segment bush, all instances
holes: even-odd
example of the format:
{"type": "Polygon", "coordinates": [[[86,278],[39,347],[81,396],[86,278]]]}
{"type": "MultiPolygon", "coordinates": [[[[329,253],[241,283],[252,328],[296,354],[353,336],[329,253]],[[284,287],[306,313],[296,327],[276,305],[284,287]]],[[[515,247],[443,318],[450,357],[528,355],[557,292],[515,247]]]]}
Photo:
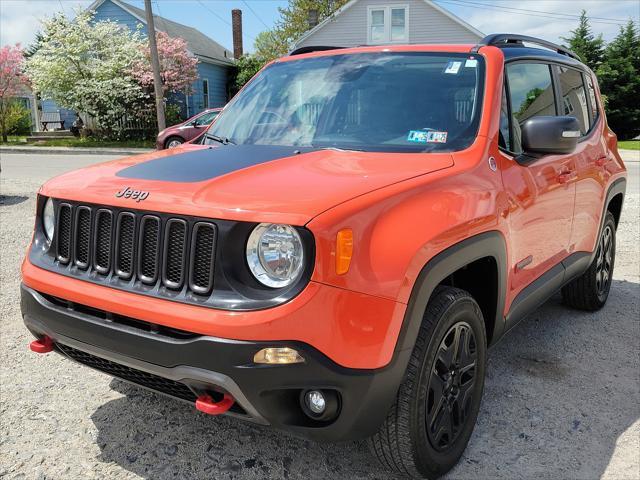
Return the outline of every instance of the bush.
{"type": "Polygon", "coordinates": [[[184,120],[181,114],[181,109],[180,105],[171,103],[165,105],[165,119],[167,127],[182,123],[184,120]]]}
{"type": "Polygon", "coordinates": [[[231,85],[232,95],[234,95],[264,66],[265,62],[253,55],[244,55],[236,61],[236,69],[233,76],[231,85]]]}
{"type": "Polygon", "coordinates": [[[30,110],[24,106],[21,102],[15,99],[11,99],[7,100],[0,100],[0,130],[2,134],[2,140],[6,141],[7,135],[28,135],[31,130],[31,119],[30,110]]]}

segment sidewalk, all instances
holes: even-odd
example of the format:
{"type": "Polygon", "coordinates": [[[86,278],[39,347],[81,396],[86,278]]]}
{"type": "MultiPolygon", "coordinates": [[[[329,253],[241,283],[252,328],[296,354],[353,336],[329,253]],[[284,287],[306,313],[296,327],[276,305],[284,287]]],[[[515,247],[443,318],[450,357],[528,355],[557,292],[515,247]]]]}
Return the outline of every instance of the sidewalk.
{"type": "Polygon", "coordinates": [[[77,155],[87,154],[94,155],[98,154],[113,155],[134,155],[144,153],[152,152],[154,149],[144,148],[129,148],[107,147],[56,147],[19,145],[21,146],[0,146],[0,155],[3,153],[20,153],[43,154],[79,154],[77,155]]]}
{"type": "Polygon", "coordinates": [[[624,162],[640,162],[640,150],[626,150],[620,149],[619,152],[624,162]]]}

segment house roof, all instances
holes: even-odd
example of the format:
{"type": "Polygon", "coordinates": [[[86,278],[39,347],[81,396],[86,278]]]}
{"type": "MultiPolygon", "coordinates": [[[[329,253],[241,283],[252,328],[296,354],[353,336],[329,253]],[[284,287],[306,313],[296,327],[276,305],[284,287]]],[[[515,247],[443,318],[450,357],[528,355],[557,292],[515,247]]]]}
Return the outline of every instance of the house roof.
{"type": "MultiPolygon", "coordinates": [[[[303,41],[317,31],[323,28],[328,23],[361,0],[350,0],[340,8],[317,25],[303,34],[296,42],[296,45],[303,41]]],[[[452,13],[438,5],[431,0],[422,0],[427,4],[442,14],[446,16],[463,27],[482,38],[486,35],[452,13]]]]}
{"type": "MultiPolygon", "coordinates": [[[[233,53],[196,29],[167,19],[158,15],[154,15],[154,23],[156,31],[161,31],[172,37],[179,37],[185,40],[191,53],[195,55],[202,61],[213,63],[220,63],[230,65],[234,65],[233,53]]],[[[146,18],[145,10],[133,6],[121,0],[109,0],[126,11],[140,21],[143,25],[147,25],[146,18]]],[[[95,0],[88,8],[88,10],[95,10],[107,0],[95,0]]]]}

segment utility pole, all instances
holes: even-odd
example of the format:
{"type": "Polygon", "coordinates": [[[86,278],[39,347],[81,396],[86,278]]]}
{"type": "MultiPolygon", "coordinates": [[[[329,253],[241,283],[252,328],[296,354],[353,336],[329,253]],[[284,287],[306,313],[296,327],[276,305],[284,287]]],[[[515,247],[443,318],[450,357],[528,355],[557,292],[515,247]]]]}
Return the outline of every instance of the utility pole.
{"type": "Polygon", "coordinates": [[[147,23],[147,27],[153,74],[154,78],[154,87],[156,103],[157,121],[159,131],[164,130],[166,126],[165,121],[164,103],[161,76],[160,73],[160,66],[156,41],[154,21],[151,3],[151,0],[144,0],[145,10],[147,23]]]}

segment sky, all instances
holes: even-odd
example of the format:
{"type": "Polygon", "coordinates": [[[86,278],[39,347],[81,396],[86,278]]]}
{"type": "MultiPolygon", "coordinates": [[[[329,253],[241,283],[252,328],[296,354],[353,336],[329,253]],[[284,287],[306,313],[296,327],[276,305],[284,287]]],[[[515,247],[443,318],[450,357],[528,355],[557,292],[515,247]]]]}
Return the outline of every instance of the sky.
{"type": "MultiPolygon", "coordinates": [[[[566,36],[577,24],[577,17],[583,7],[592,18],[591,25],[596,34],[602,33],[605,40],[613,39],[621,26],[630,18],[640,23],[640,0],[434,0],[442,7],[447,9],[484,33],[508,32],[530,35],[561,43],[561,37],[566,36]]],[[[164,17],[196,28],[232,51],[231,10],[237,7],[243,11],[243,31],[245,51],[252,51],[253,42],[257,34],[273,26],[279,17],[278,8],[287,5],[287,0],[152,0],[154,12],[164,17]]],[[[71,16],[78,7],[85,8],[93,2],[86,0],[0,0],[0,45],[19,43],[26,46],[32,41],[42,18],[62,10],[71,16]]],[[[143,8],[143,0],[125,0],[134,5],[143,8]]]]}

